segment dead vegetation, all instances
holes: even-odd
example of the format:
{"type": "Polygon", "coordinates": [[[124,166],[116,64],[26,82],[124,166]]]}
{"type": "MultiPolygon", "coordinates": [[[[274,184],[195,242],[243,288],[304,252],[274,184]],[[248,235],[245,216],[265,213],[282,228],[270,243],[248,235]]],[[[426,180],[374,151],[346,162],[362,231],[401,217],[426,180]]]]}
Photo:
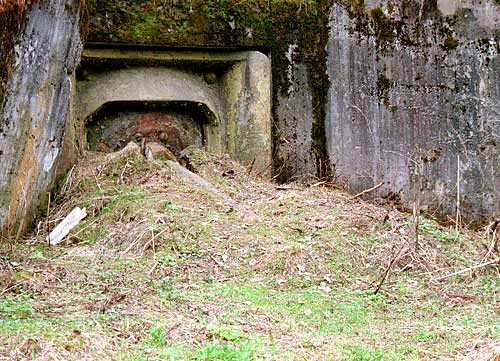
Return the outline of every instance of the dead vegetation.
{"type": "Polygon", "coordinates": [[[485,342],[483,346],[478,349],[471,352],[462,360],[464,361],[500,361],[500,342],[496,341],[490,341],[485,342]]]}
{"type": "Polygon", "coordinates": [[[474,268],[499,256],[491,232],[481,233],[444,227],[429,219],[420,219],[418,249],[413,236],[411,216],[358,199],[323,184],[312,186],[296,184],[281,186],[265,181],[223,156],[208,155],[200,151],[192,151],[192,166],[217,192],[185,179],[163,161],[148,162],[136,151],[109,156],[91,155],[70,171],[58,195],[30,238],[19,244],[2,244],[0,260],[0,359],[118,359],[129,360],[152,359],[240,360],[261,359],[325,359],[356,360],[439,359],[496,360],[500,335],[498,308],[500,284],[497,262],[474,268]],[[88,216],[58,247],[48,247],[45,236],[76,206],[87,208],[88,216]],[[251,221],[226,199],[259,216],[251,221]],[[463,269],[463,273],[447,276],[463,269]]]}

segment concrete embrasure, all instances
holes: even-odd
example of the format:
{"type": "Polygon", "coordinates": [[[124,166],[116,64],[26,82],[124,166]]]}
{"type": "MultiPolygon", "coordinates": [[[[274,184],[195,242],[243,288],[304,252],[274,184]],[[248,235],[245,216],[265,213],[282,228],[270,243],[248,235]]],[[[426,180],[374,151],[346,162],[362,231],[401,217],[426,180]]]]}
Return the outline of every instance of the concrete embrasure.
{"type": "MultiPolygon", "coordinates": [[[[275,37],[257,30],[232,33],[224,16],[217,18],[222,26],[204,27],[199,29],[221,29],[229,34],[199,33],[195,36],[175,37],[187,29],[175,29],[141,43],[153,46],[243,46],[273,49],[273,92],[269,85],[269,60],[255,51],[164,51],[144,49],[86,49],[82,67],[90,72],[77,82],[74,74],[81,48],[79,21],[82,2],[53,0],[49,2],[33,2],[15,51],[12,76],[7,87],[0,122],[0,229],[21,235],[53,183],[57,169],[62,172],[77,159],[80,151],[85,148],[85,120],[107,102],[143,100],[147,102],[181,100],[201,104],[215,121],[202,125],[206,143],[210,150],[229,153],[236,159],[266,171],[273,147],[277,166],[287,167],[283,180],[311,173],[330,157],[331,169],[354,193],[383,180],[385,184],[375,196],[383,196],[409,208],[416,195],[429,213],[455,214],[457,193],[463,215],[469,220],[483,220],[500,212],[500,133],[498,84],[500,80],[500,7],[495,0],[439,0],[435,2],[378,1],[352,2],[316,2],[321,10],[331,6],[329,27],[324,22],[329,12],[311,12],[298,29],[288,22],[298,14],[287,14],[275,37]],[[270,148],[271,112],[270,93],[273,101],[274,143],[270,148]],[[186,43],[168,43],[169,39],[185,39],[186,43]],[[303,32],[312,23],[316,28],[303,32]],[[175,86],[165,79],[176,79],[175,86]]],[[[114,29],[124,29],[126,22],[117,27],[108,26],[124,18],[103,16],[121,10],[102,7],[102,13],[94,14],[92,21],[98,25],[88,37],[100,42],[124,40],[114,29]]],[[[284,3],[275,9],[287,9],[288,5],[284,3]]]]}
{"type": "Polygon", "coordinates": [[[190,109],[198,110],[198,103],[190,103],[170,106],[161,104],[153,104],[149,106],[143,104],[125,103],[112,103],[93,116],[92,122],[87,124],[87,142],[90,150],[107,152],[116,151],[123,148],[130,140],[140,142],[146,140],[166,144],[172,151],[179,152],[190,145],[199,148],[203,146],[202,122],[207,121],[203,114],[189,114],[190,109]]]}
{"type": "MultiPolygon", "coordinates": [[[[233,158],[246,165],[252,164],[255,169],[264,174],[270,174],[271,170],[271,88],[270,60],[264,54],[254,51],[242,52],[144,51],[105,49],[91,49],[84,52],[82,70],[85,74],[85,78],[78,82],[75,105],[75,126],[79,131],[74,136],[78,139],[67,139],[71,143],[80,142],[85,148],[86,128],[89,119],[105,105],[115,103],[123,104],[135,102],[166,104],[170,102],[190,104],[194,107],[205,107],[208,121],[202,122],[205,145],[210,152],[227,153],[233,158]],[[94,71],[85,69],[85,64],[116,64],[117,60],[122,66],[105,72],[94,71]],[[149,66],[144,65],[145,60],[149,66]]],[[[127,133],[129,137],[121,142],[125,145],[133,134],[128,131],[116,134],[127,133]]],[[[121,127],[115,123],[111,128],[121,127]]],[[[136,125],[129,124],[131,129],[136,125]]],[[[148,139],[155,142],[159,139],[148,139]]],[[[100,133],[106,133],[105,129],[100,133]]]]}

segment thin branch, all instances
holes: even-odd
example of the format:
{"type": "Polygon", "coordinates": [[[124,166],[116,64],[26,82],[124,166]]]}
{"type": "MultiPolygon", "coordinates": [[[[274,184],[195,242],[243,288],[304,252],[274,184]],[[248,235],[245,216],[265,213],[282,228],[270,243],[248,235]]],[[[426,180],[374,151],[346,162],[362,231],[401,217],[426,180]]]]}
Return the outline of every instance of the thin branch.
{"type": "Polygon", "coordinates": [[[394,264],[398,259],[401,253],[405,246],[404,243],[400,248],[396,254],[391,260],[384,274],[384,275],[375,291],[374,292],[375,295],[378,294],[382,286],[388,277],[389,274],[391,269],[394,264]]]}
{"type": "Polygon", "coordinates": [[[456,230],[457,234],[461,227],[461,217],[460,206],[461,208],[460,199],[460,155],[457,155],[457,183],[456,204],[456,230]]]}
{"type": "Polygon", "coordinates": [[[371,188],[365,190],[355,195],[352,199],[353,200],[354,200],[361,197],[366,194],[370,193],[378,189],[384,185],[386,183],[382,181],[383,182],[381,182],[375,186],[371,188]]]}
{"type": "Polygon", "coordinates": [[[498,257],[490,261],[459,271],[443,276],[436,278],[432,279],[435,281],[440,281],[454,276],[459,275],[473,271],[496,263],[500,262],[500,257],[498,257]]]}

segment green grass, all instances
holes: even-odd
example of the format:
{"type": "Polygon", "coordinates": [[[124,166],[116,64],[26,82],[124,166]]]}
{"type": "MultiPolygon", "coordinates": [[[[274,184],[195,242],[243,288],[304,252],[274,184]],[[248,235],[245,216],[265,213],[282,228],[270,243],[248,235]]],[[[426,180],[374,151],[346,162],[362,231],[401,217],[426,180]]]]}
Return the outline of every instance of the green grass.
{"type": "Polygon", "coordinates": [[[26,295],[22,295],[18,297],[6,297],[0,301],[0,334],[5,340],[6,344],[2,345],[7,349],[14,349],[18,338],[29,339],[35,339],[40,338],[49,339],[60,347],[70,348],[79,346],[73,340],[74,332],[79,333],[83,330],[90,330],[93,322],[85,318],[83,315],[79,316],[73,315],[70,317],[67,315],[50,315],[40,310],[35,309],[35,305],[42,301],[37,298],[31,298],[26,295]]]}
{"type": "Polygon", "coordinates": [[[217,341],[213,341],[212,343],[208,343],[202,346],[195,354],[195,359],[200,360],[242,361],[248,361],[256,359],[258,355],[258,350],[259,346],[258,343],[247,341],[234,344],[222,344],[217,341]]]}

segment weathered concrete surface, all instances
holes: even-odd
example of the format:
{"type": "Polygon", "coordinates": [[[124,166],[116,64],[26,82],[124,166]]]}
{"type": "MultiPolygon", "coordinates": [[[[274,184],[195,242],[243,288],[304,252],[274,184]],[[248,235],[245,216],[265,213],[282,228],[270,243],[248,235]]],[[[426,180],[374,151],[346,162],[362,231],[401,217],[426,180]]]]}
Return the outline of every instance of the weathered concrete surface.
{"type": "MultiPolygon", "coordinates": [[[[90,117],[106,104],[134,102],[157,103],[179,102],[188,103],[197,108],[205,108],[206,120],[202,120],[204,144],[210,151],[218,153],[226,152],[236,160],[246,165],[253,164],[255,169],[265,174],[270,174],[272,168],[271,115],[271,72],[269,59],[264,54],[253,51],[244,52],[168,51],[146,51],[140,52],[133,50],[89,49],[84,52],[84,60],[81,71],[83,79],[79,80],[76,94],[75,119],[76,133],[67,143],[82,143],[82,149],[87,146],[80,140],[85,139],[85,127],[90,117]],[[100,71],[101,67],[108,71],[100,71]]],[[[124,139],[123,144],[130,140],[124,139]]]]}
{"type": "Polygon", "coordinates": [[[286,93],[278,95],[279,103],[278,109],[279,119],[279,131],[278,154],[283,160],[281,165],[276,170],[277,176],[281,179],[289,180],[294,178],[307,179],[314,177],[317,173],[312,144],[312,127],[313,123],[312,94],[309,87],[307,67],[301,63],[296,63],[293,58],[294,48],[292,44],[289,49],[289,63],[288,74],[289,86],[286,93]]]}
{"type": "Polygon", "coordinates": [[[56,164],[61,150],[63,135],[67,118],[71,86],[70,76],[79,61],[81,45],[79,21],[80,23],[81,5],[79,0],[53,0],[33,3],[29,11],[21,38],[14,50],[12,75],[7,85],[4,106],[1,110],[0,129],[0,233],[15,236],[21,234],[29,224],[37,206],[45,202],[47,191],[54,179],[56,164]]]}
{"type": "Polygon", "coordinates": [[[24,15],[28,5],[25,1],[21,0],[19,1],[2,1],[0,4],[0,29],[3,29],[0,32],[0,108],[3,106],[4,94],[6,88],[6,84],[12,73],[11,64],[13,53],[15,43],[18,39],[24,15]]]}
{"type": "Polygon", "coordinates": [[[500,79],[499,35],[500,23],[500,9],[491,2],[439,0],[437,8],[418,8],[414,11],[402,5],[395,7],[390,14],[381,2],[369,1],[367,12],[373,17],[364,24],[338,5],[332,7],[330,38],[328,45],[328,70],[331,81],[328,103],[327,128],[328,148],[331,161],[337,175],[347,183],[351,191],[356,192],[382,181],[386,184],[376,195],[391,198],[410,208],[416,193],[427,212],[454,215],[456,206],[457,186],[460,187],[461,212],[469,220],[480,221],[500,211],[500,94],[498,86],[500,79]],[[383,25],[390,26],[393,33],[384,33],[383,25]]]}
{"type": "Polygon", "coordinates": [[[226,103],[227,120],[225,132],[226,150],[228,154],[245,165],[250,165],[265,175],[271,175],[272,167],[271,113],[271,69],[269,59],[264,54],[257,52],[248,52],[246,60],[235,65],[223,75],[223,98],[226,103]]]}
{"type": "Polygon", "coordinates": [[[205,104],[208,108],[215,117],[213,123],[219,123],[223,110],[219,100],[217,84],[207,84],[202,77],[196,75],[191,72],[168,68],[158,67],[133,67],[92,74],[88,80],[78,82],[77,97],[77,120],[82,123],[105,104],[113,102],[125,102],[129,101],[156,102],[178,101],[205,104]]]}

